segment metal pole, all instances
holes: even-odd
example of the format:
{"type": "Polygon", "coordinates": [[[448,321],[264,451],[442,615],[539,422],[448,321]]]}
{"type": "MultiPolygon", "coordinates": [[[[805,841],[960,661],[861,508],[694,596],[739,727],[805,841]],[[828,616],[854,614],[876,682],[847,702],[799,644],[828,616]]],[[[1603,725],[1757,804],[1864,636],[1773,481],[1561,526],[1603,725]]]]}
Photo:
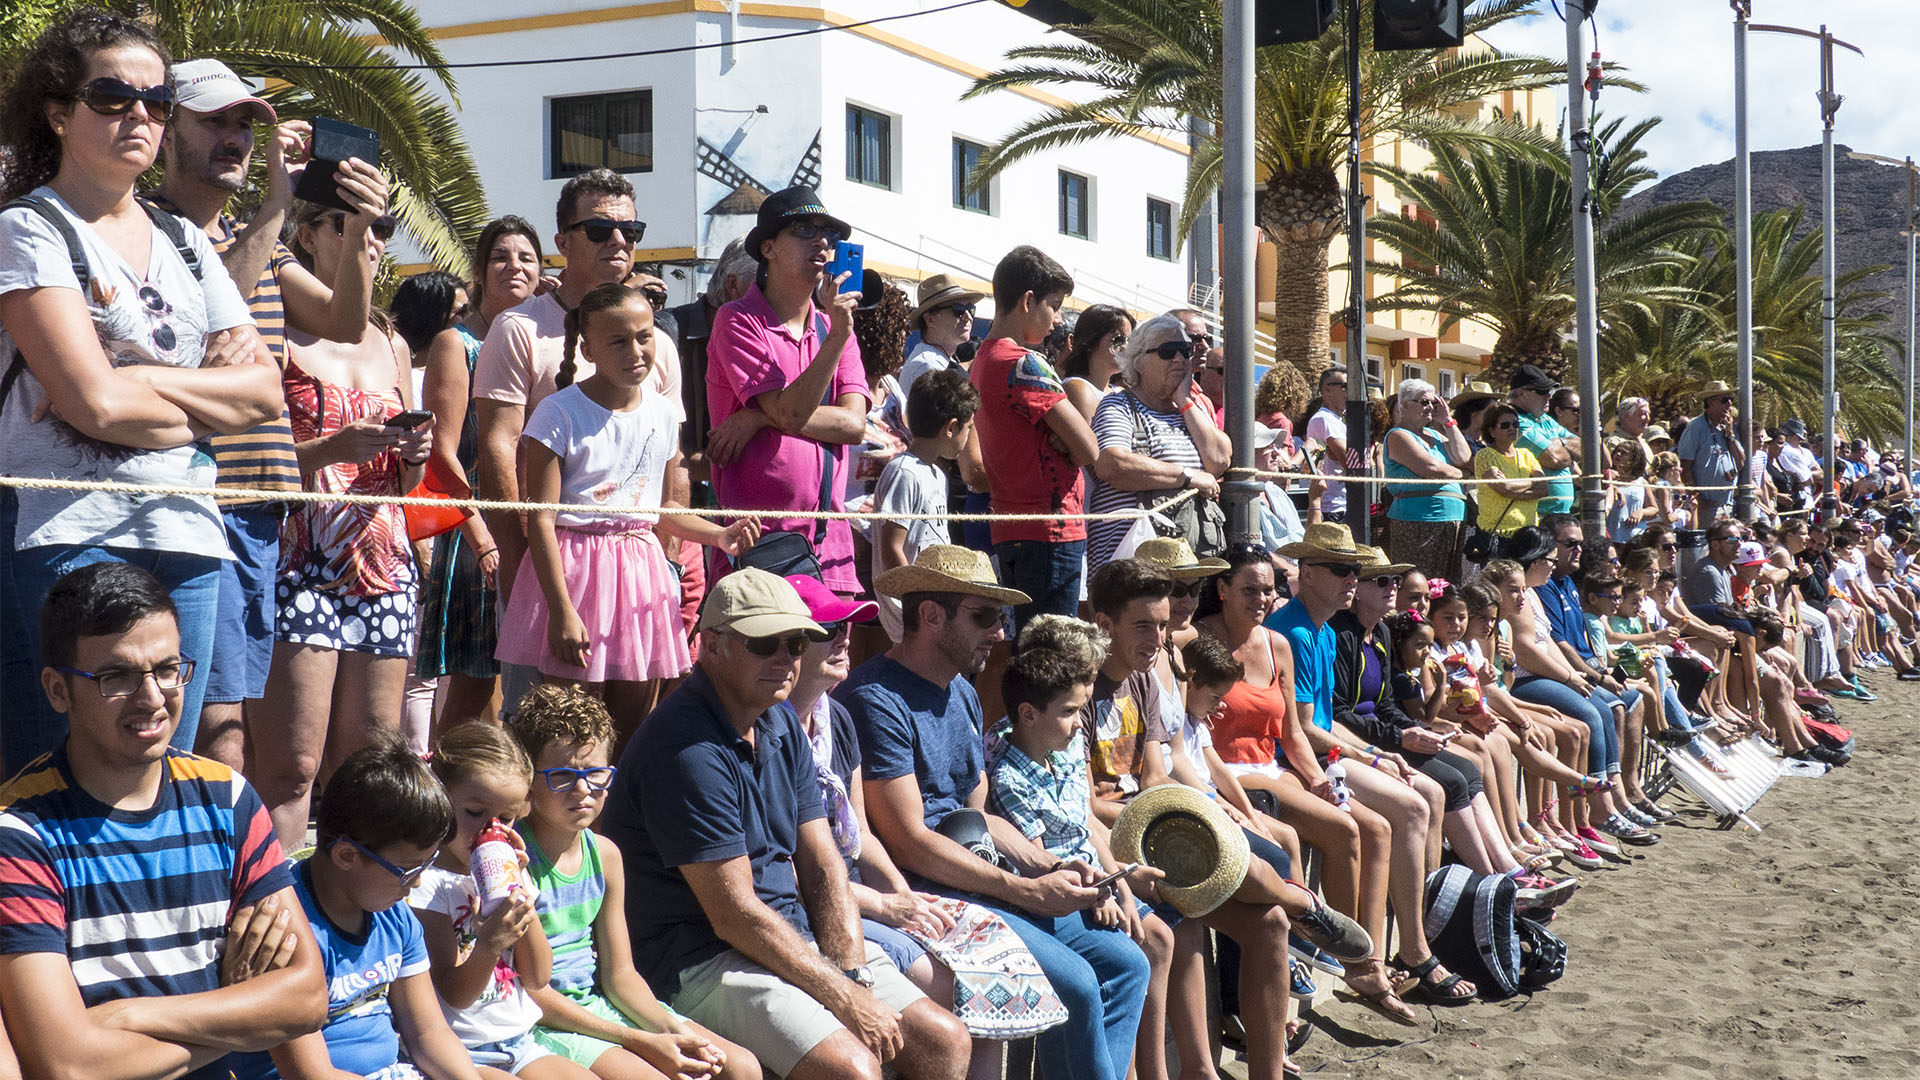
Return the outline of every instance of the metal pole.
{"type": "Polygon", "coordinates": [[[1916,231],[1920,229],[1920,217],[1916,217],[1916,173],[1913,159],[1910,155],[1906,161],[1909,180],[1909,196],[1907,238],[1907,277],[1906,282],[1907,316],[1905,424],[1905,448],[1902,467],[1910,477],[1914,469],[1913,459],[1915,394],[1916,264],[1916,231]]]}
{"type": "Polygon", "coordinates": [[[1589,550],[1604,548],[1606,537],[1603,526],[1602,449],[1600,437],[1600,389],[1597,356],[1597,319],[1594,287],[1593,218],[1589,204],[1590,138],[1584,93],[1585,55],[1582,24],[1595,0],[1567,0],[1565,17],[1569,103],[1567,124],[1571,132],[1571,147],[1578,379],[1582,402],[1580,439],[1582,472],[1580,515],[1589,550]]]}
{"type": "Polygon", "coordinates": [[[1361,129],[1360,0],[1348,0],[1346,7],[1346,46],[1348,66],[1348,122],[1349,126],[1347,204],[1350,298],[1346,316],[1348,389],[1347,422],[1348,441],[1347,510],[1349,527],[1359,543],[1371,543],[1372,488],[1370,484],[1373,417],[1367,382],[1365,215],[1366,197],[1362,186],[1361,129]]]}
{"type": "MultiPolygon", "coordinates": [[[[1751,237],[1752,210],[1750,161],[1748,136],[1746,45],[1750,0],[1731,0],[1735,15],[1734,34],[1734,69],[1735,185],[1734,230],[1736,270],[1737,402],[1740,438],[1751,460],[1755,448],[1753,414],[1753,351],[1751,237]]],[[[1735,516],[1743,521],[1753,521],[1755,492],[1752,468],[1742,469],[1735,495],[1735,516]]]]}
{"type": "Polygon", "coordinates": [[[1835,308],[1836,272],[1835,268],[1834,143],[1834,116],[1841,101],[1833,91],[1832,37],[1823,23],[1820,29],[1821,53],[1821,89],[1819,95],[1823,120],[1822,161],[1822,374],[1824,419],[1823,466],[1829,485],[1834,480],[1837,443],[1835,308]]]}
{"type": "Polygon", "coordinates": [[[1255,276],[1256,268],[1254,200],[1254,0],[1223,0],[1223,172],[1220,206],[1225,235],[1221,285],[1223,342],[1226,356],[1228,432],[1233,445],[1232,472],[1222,488],[1230,535],[1237,540],[1258,542],[1259,526],[1251,506],[1261,492],[1261,484],[1247,476],[1254,466],[1253,438],[1255,383],[1255,276]]]}

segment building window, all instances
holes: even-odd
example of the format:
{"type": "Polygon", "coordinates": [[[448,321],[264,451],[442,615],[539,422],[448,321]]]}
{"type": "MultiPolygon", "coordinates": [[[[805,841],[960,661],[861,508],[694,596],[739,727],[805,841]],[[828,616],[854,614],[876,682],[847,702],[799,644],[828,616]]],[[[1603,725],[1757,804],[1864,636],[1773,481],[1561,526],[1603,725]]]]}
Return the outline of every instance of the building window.
{"type": "Polygon", "coordinates": [[[968,182],[988,149],[983,145],[956,138],[952,141],[952,183],[953,205],[957,208],[988,214],[993,213],[991,181],[975,191],[968,191],[968,182]]]}
{"type": "Polygon", "coordinates": [[[1437,373],[1437,389],[1440,396],[1451,400],[1455,392],[1455,377],[1453,372],[1449,370],[1443,370],[1437,373]]]}
{"type": "Polygon", "coordinates": [[[892,117],[850,104],[846,107],[846,175],[849,180],[886,188],[892,188],[892,150],[893,146],[892,117]]]}
{"type": "Polygon", "coordinates": [[[603,167],[622,173],[651,172],[653,163],[653,119],[651,90],[641,90],[550,99],[550,179],[568,178],[591,169],[603,167]]]}
{"type": "Polygon", "coordinates": [[[1168,260],[1172,260],[1174,251],[1173,232],[1173,206],[1168,202],[1153,198],[1147,198],[1147,254],[1151,257],[1168,260]]]}
{"type": "Polygon", "coordinates": [[[1084,239],[1089,237],[1090,207],[1089,203],[1090,185],[1088,178],[1061,170],[1058,175],[1059,197],[1059,231],[1063,234],[1084,239]]]}
{"type": "Polygon", "coordinates": [[[1423,365],[1403,363],[1400,369],[1399,377],[1400,381],[1412,380],[1416,379],[1424,381],[1426,372],[1423,365]]]}
{"type": "Polygon", "coordinates": [[[1380,384],[1383,379],[1381,358],[1375,355],[1368,355],[1366,362],[1367,377],[1371,384],[1380,384]]]}

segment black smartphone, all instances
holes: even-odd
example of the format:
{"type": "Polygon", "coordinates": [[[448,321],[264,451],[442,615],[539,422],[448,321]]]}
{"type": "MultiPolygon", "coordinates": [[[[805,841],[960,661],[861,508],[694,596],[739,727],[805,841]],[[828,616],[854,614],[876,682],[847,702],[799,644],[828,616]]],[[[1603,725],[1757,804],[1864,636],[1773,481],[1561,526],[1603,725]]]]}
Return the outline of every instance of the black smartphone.
{"type": "Polygon", "coordinates": [[[423,425],[434,417],[430,410],[414,409],[401,412],[385,421],[384,426],[390,428],[416,429],[423,425]]]}
{"type": "Polygon", "coordinates": [[[330,118],[316,117],[311,121],[313,132],[310,144],[310,159],[293,194],[298,198],[350,212],[354,209],[347,205],[338,192],[336,173],[340,163],[352,157],[375,166],[379,164],[380,149],[378,133],[373,130],[330,118]]]}
{"type": "Polygon", "coordinates": [[[1094,882],[1086,887],[1094,889],[1100,889],[1111,885],[1119,879],[1139,869],[1143,864],[1137,862],[1124,865],[1117,870],[1094,882]]]}

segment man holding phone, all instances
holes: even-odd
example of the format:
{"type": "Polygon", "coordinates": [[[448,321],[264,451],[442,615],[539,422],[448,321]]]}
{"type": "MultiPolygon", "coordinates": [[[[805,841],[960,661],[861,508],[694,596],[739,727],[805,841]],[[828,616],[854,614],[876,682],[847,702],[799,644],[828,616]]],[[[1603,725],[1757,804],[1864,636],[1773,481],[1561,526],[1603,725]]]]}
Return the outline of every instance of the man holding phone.
{"type": "MultiPolygon", "coordinates": [[[[344,342],[360,341],[369,317],[373,277],[369,262],[345,260],[332,289],[300,264],[279,238],[293,204],[293,192],[309,161],[310,124],[296,120],[277,125],[266,146],[266,196],[244,225],[224,212],[229,200],[245,186],[255,141],[254,123],[276,124],[275,110],[222,62],[204,58],[174,64],[177,107],[163,139],[165,174],[150,200],[207,232],[227,271],[246,298],[258,332],[276,362],[284,365],[287,327],[344,342]]],[[[288,503],[227,501],[220,506],[233,559],[222,564],[218,624],[195,749],[237,770],[243,764],[242,702],[262,697],[272,656],[274,608],[272,582],[279,560],[279,533],[288,503]]],[[[285,411],[279,419],[242,434],[212,438],[218,486],[298,492],[302,482],[285,411]]],[[[334,170],[338,199],[349,208],[342,228],[350,243],[364,244],[369,229],[392,229],[386,180],[374,164],[349,158],[334,170]]],[[[207,364],[230,363],[241,341],[209,341],[207,364]]]]}

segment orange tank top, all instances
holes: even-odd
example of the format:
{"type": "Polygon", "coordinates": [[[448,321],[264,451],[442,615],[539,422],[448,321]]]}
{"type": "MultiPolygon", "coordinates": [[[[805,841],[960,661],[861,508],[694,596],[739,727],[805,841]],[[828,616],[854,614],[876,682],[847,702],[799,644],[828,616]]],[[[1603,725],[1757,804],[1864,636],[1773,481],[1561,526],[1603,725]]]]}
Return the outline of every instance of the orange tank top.
{"type": "Polygon", "coordinates": [[[1225,696],[1211,723],[1212,744],[1222,761],[1231,764],[1266,765],[1276,761],[1276,740],[1284,735],[1289,697],[1287,689],[1279,683],[1277,660],[1270,632],[1266,638],[1274,684],[1264,687],[1255,687],[1244,681],[1237,682],[1225,696]]]}

